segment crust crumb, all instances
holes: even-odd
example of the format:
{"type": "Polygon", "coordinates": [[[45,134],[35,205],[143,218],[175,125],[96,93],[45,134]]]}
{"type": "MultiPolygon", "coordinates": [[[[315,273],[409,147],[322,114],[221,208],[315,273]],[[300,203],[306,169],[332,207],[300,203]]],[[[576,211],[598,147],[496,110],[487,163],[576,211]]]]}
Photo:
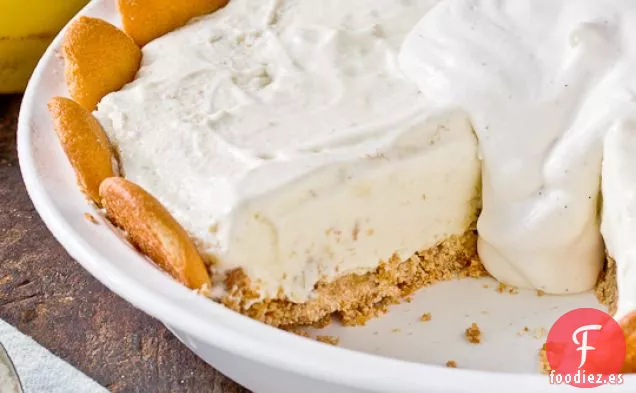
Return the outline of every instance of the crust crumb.
{"type": "Polygon", "coordinates": [[[431,313],[425,313],[420,317],[420,321],[425,322],[431,321],[432,317],[431,313]]]}
{"type": "Polygon", "coordinates": [[[503,283],[499,282],[497,287],[496,290],[498,293],[502,293],[506,292],[510,294],[514,295],[519,293],[519,290],[515,287],[509,286],[503,283]]]}
{"type": "Polygon", "coordinates": [[[323,343],[329,344],[335,346],[339,345],[340,339],[339,337],[335,336],[324,335],[316,336],[316,340],[323,343]]]}
{"type": "Polygon", "coordinates": [[[614,315],[616,312],[618,300],[616,273],[616,264],[613,258],[612,258],[607,255],[605,267],[599,276],[596,286],[596,295],[599,302],[607,306],[609,314],[614,315]]]}
{"type": "Polygon", "coordinates": [[[504,284],[500,282],[497,287],[496,290],[498,293],[502,293],[506,290],[507,286],[504,284]]]}
{"type": "Polygon", "coordinates": [[[457,366],[457,362],[454,360],[448,360],[445,365],[449,368],[456,368],[457,366]]]}
{"type": "Polygon", "coordinates": [[[93,224],[99,224],[99,223],[95,217],[92,214],[88,213],[84,213],[84,217],[85,219],[93,224]]]}
{"type": "Polygon", "coordinates": [[[540,373],[545,374],[549,374],[551,370],[550,364],[549,364],[547,356],[546,344],[544,343],[540,350],[538,351],[539,359],[539,369],[540,373]]]}
{"type": "Polygon", "coordinates": [[[481,343],[481,332],[477,323],[473,322],[470,327],[465,330],[465,336],[468,341],[469,342],[473,344],[477,344],[481,343]]]}
{"type": "Polygon", "coordinates": [[[545,295],[545,291],[541,290],[542,289],[537,289],[536,292],[536,296],[541,297],[545,295]]]}

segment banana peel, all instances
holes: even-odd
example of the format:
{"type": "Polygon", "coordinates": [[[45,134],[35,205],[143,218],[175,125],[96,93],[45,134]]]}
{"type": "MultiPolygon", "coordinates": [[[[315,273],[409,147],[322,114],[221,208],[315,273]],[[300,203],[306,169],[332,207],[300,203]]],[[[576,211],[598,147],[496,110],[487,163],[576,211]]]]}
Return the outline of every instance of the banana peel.
{"type": "Polygon", "coordinates": [[[45,51],[51,41],[51,37],[31,37],[33,38],[11,39],[0,39],[0,93],[9,93],[22,92],[26,86],[31,74],[43,52],[45,51]]]}
{"type": "Polygon", "coordinates": [[[24,91],[28,81],[39,59],[54,38],[62,28],[83,6],[87,4],[89,0],[0,0],[0,93],[15,93],[24,91]]]}

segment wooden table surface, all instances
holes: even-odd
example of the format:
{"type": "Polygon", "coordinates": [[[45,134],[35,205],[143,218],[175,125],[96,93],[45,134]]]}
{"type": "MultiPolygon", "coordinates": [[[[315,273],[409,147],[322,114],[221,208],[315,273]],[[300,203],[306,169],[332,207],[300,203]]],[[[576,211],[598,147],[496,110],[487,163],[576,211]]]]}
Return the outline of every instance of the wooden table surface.
{"type": "Polygon", "coordinates": [[[21,96],[0,96],[0,318],[8,322],[113,392],[189,392],[240,393],[247,392],[199,359],[184,346],[158,321],[137,310],[99,283],[65,252],[43,224],[28,197],[21,178],[15,144],[16,125],[21,96]]]}

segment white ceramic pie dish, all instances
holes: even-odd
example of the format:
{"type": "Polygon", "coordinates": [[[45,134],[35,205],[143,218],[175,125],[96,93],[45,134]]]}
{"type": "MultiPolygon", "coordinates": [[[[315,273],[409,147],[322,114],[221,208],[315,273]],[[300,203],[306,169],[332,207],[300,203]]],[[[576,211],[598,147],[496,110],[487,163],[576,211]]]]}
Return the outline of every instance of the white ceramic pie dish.
{"type": "MultiPolygon", "coordinates": [[[[330,326],[325,333],[341,336],[341,347],[329,346],[272,328],[231,311],[190,291],[153,266],[102,219],[99,225],[91,224],[83,215],[87,212],[99,217],[80,192],[72,170],[56,138],[46,106],[50,98],[56,95],[67,95],[63,79],[63,64],[58,52],[61,42],[61,34],[52,44],[37,67],[24,97],[18,132],[18,151],[25,184],[38,212],[55,237],[81,265],[105,285],[134,305],[165,323],[179,339],[199,356],[225,374],[255,392],[429,392],[517,391],[522,392],[571,391],[575,388],[550,385],[547,377],[536,373],[536,350],[541,346],[541,337],[518,337],[521,327],[549,329],[549,323],[571,308],[595,304],[591,294],[565,298],[538,297],[528,293],[512,296],[497,294],[480,282],[471,281],[439,285],[423,292],[412,303],[395,307],[388,316],[371,322],[366,328],[355,329],[330,326]],[[470,346],[459,336],[471,320],[477,320],[484,331],[484,345],[470,346]],[[430,311],[435,319],[427,324],[417,322],[417,315],[430,311]],[[443,366],[443,359],[456,359],[460,368],[450,369],[443,366]]],[[[95,0],[80,13],[100,17],[119,26],[114,0],[95,0]]],[[[599,391],[634,392],[636,376],[628,376],[622,386],[605,386],[599,391]]]]}

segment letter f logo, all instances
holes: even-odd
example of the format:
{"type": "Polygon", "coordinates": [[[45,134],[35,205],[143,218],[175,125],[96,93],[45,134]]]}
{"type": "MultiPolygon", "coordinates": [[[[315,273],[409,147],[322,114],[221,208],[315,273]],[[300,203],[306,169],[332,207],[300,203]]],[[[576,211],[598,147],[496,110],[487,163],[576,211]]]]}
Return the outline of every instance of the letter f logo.
{"type": "Polygon", "coordinates": [[[587,357],[587,352],[591,350],[595,350],[597,348],[587,345],[588,341],[588,331],[593,330],[601,330],[602,325],[585,325],[575,330],[572,336],[572,339],[575,344],[580,345],[576,350],[581,352],[581,362],[578,367],[579,369],[586,363],[587,357]],[[582,339],[580,343],[577,337],[578,334],[582,332],[582,339]]]}

